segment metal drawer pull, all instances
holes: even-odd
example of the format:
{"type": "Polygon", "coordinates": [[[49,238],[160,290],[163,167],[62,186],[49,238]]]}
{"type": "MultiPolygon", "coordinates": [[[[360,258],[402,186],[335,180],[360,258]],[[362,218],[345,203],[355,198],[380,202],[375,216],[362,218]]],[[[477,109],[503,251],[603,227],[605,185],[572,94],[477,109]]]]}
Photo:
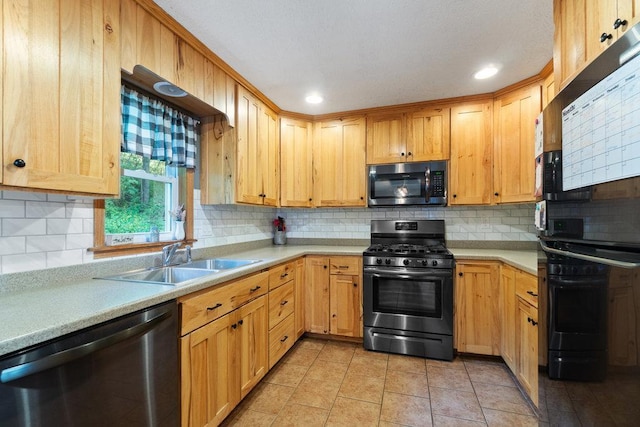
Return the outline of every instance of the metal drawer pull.
{"type": "Polygon", "coordinates": [[[288,300],[285,300],[281,302],[280,305],[283,306],[287,304],[288,302],[288,300]]]}
{"type": "Polygon", "coordinates": [[[289,337],[285,335],[280,341],[280,342],[284,343],[288,338],[289,337]]]}
{"type": "Polygon", "coordinates": [[[350,267],[347,265],[342,265],[337,267],[340,269],[347,269],[350,267]]]}
{"type": "Polygon", "coordinates": [[[243,325],[243,320],[242,319],[238,321],[239,326],[240,325],[243,325]]]}
{"type": "Polygon", "coordinates": [[[527,291],[527,295],[528,294],[534,297],[538,297],[538,294],[533,292],[534,291],[527,291]]]}
{"type": "Polygon", "coordinates": [[[527,320],[530,324],[531,322],[533,326],[535,326],[539,323],[538,322],[529,317],[528,316],[527,320]]]}
{"type": "Polygon", "coordinates": [[[235,323],[231,325],[232,330],[233,329],[236,329],[237,328],[237,324],[235,323]]]}
{"type": "Polygon", "coordinates": [[[256,288],[251,288],[250,291],[250,293],[252,293],[256,291],[262,287],[259,286],[254,287],[256,288]]]}
{"type": "Polygon", "coordinates": [[[216,305],[211,307],[207,307],[208,312],[209,311],[214,310],[222,306],[222,304],[221,303],[217,303],[216,305]]]}
{"type": "Polygon", "coordinates": [[[281,280],[282,279],[288,276],[288,273],[284,273],[280,275],[281,280]]]}

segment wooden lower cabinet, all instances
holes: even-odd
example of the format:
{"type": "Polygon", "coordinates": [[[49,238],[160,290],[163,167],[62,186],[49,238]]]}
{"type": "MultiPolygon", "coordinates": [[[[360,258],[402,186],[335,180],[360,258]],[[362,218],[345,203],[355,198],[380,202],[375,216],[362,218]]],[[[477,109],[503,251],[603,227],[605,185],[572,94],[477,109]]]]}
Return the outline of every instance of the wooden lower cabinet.
{"type": "Polygon", "coordinates": [[[499,309],[500,281],[499,270],[500,264],[496,262],[475,262],[459,261],[456,266],[455,304],[454,317],[455,330],[454,337],[458,352],[488,355],[500,355],[500,320],[499,309]]]}
{"type": "Polygon", "coordinates": [[[305,270],[306,283],[305,316],[306,331],[314,333],[338,335],[352,337],[363,337],[362,316],[362,257],[333,257],[309,256],[306,261],[305,270]]]}
{"type": "Polygon", "coordinates": [[[539,310],[518,296],[517,335],[517,346],[518,344],[516,371],[516,377],[529,396],[533,403],[538,407],[538,311],[539,310]]]}
{"type": "Polygon", "coordinates": [[[182,426],[218,425],[239,402],[264,376],[268,370],[267,361],[267,332],[268,318],[266,296],[261,296],[230,313],[201,327],[181,338],[181,361],[182,383],[181,388],[182,410],[182,426]]]}
{"type": "Polygon", "coordinates": [[[516,298],[516,271],[513,267],[503,264],[500,268],[500,288],[501,296],[500,301],[501,331],[501,355],[507,365],[512,371],[516,371],[516,353],[517,349],[516,342],[516,317],[517,313],[516,298]]]}
{"type": "Polygon", "coordinates": [[[306,286],[305,277],[305,262],[304,258],[300,258],[296,262],[294,292],[294,296],[296,303],[294,309],[294,318],[295,336],[296,340],[304,334],[305,330],[305,290],[306,286]]]}

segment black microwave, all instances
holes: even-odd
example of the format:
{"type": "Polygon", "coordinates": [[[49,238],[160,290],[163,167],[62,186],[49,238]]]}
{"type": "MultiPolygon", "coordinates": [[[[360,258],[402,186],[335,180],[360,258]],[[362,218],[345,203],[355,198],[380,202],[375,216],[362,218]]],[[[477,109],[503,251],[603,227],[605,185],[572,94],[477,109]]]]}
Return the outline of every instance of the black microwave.
{"type": "Polygon", "coordinates": [[[447,202],[447,161],[430,161],[432,162],[406,163],[375,165],[369,166],[368,197],[368,207],[414,205],[425,205],[444,206],[447,202]]]}

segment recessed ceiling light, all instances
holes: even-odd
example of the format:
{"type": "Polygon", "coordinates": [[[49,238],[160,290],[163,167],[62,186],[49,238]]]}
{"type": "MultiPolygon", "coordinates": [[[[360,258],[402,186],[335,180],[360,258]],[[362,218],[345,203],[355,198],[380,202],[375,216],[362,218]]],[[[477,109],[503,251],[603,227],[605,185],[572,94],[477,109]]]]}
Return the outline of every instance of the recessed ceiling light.
{"type": "Polygon", "coordinates": [[[187,92],[177,86],[165,81],[162,81],[154,83],[153,87],[155,91],[166,96],[173,97],[183,97],[187,95],[187,92]]]}
{"type": "Polygon", "coordinates": [[[323,100],[322,96],[321,96],[317,94],[314,94],[307,96],[305,99],[307,103],[316,104],[318,104],[322,102],[323,100]]]}
{"type": "Polygon", "coordinates": [[[489,66],[480,70],[473,75],[477,79],[486,79],[493,76],[498,73],[498,69],[494,66],[489,66]]]}

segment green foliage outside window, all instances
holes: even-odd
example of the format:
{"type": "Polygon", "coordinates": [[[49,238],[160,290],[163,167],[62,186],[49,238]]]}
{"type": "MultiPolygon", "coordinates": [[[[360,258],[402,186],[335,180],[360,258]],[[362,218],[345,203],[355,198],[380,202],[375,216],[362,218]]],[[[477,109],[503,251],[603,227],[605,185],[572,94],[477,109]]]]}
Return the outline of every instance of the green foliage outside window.
{"type": "MultiPolygon", "coordinates": [[[[105,205],[105,233],[110,234],[135,233],[148,233],[153,225],[160,231],[169,231],[170,225],[165,222],[168,205],[172,202],[166,198],[170,198],[170,191],[167,190],[168,183],[154,180],[122,175],[121,182],[120,199],[107,199],[105,205]]],[[[162,177],[168,172],[164,162],[146,159],[141,156],[129,153],[121,153],[121,168],[132,170],[141,170],[162,177]]]]}

